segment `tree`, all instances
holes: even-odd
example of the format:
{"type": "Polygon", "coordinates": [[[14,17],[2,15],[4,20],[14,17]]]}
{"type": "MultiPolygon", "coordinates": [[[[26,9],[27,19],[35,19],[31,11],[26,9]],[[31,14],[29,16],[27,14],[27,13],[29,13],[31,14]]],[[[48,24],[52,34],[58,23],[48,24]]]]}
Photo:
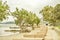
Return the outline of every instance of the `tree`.
{"type": "Polygon", "coordinates": [[[5,18],[6,20],[6,18],[8,14],[9,6],[8,6],[5,1],[3,4],[1,0],[0,0],[0,21],[3,21],[5,18]]]}
{"type": "Polygon", "coordinates": [[[28,12],[28,11],[24,9],[20,10],[17,8],[15,9],[17,10],[11,13],[13,17],[14,16],[16,18],[15,21],[16,24],[20,26],[20,28],[26,27],[22,25],[27,24],[28,25],[29,23],[32,28],[33,26],[33,24],[37,24],[37,26],[40,22],[40,19],[34,14],[32,12],[28,12]]]}
{"type": "Polygon", "coordinates": [[[57,4],[54,8],[53,12],[55,16],[56,21],[56,25],[60,25],[60,4],[57,4]]]}
{"type": "Polygon", "coordinates": [[[34,24],[38,25],[40,23],[40,19],[36,16],[36,14],[31,13],[33,12],[29,12],[28,17],[27,17],[25,22],[31,25],[34,30],[33,24],[34,26],[34,24]]]}
{"type": "Polygon", "coordinates": [[[60,19],[60,4],[58,4],[54,7],[50,6],[46,6],[40,11],[43,15],[43,20],[48,22],[55,26],[56,26],[60,19]]]}
{"type": "Polygon", "coordinates": [[[48,22],[54,25],[54,24],[56,21],[55,22],[54,18],[55,20],[53,12],[54,8],[51,6],[46,6],[41,10],[43,11],[39,11],[43,14],[43,20],[48,22]]]}

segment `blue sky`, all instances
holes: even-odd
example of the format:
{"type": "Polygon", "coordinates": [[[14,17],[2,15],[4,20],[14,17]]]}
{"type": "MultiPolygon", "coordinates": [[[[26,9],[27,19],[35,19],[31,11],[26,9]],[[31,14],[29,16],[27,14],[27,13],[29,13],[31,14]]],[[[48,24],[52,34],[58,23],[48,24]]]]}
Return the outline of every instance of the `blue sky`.
{"type": "MultiPolygon", "coordinates": [[[[39,15],[39,12],[44,6],[49,5],[54,6],[59,3],[60,3],[60,0],[1,0],[4,1],[2,2],[7,1],[7,3],[10,7],[10,11],[12,11],[13,12],[17,6],[19,9],[23,8],[29,11],[31,11],[37,14],[38,17],[41,18],[43,16],[39,15]]],[[[9,16],[9,19],[4,20],[4,22],[7,21],[13,21],[15,20],[11,17],[13,16],[9,16]]]]}

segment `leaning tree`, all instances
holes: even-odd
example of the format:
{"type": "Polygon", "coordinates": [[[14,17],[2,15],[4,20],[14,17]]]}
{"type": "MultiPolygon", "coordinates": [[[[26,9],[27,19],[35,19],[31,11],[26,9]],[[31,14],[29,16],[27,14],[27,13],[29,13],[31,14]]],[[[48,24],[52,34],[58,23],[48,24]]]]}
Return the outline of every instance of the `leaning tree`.
{"type": "Polygon", "coordinates": [[[13,15],[15,19],[15,23],[19,26],[20,26],[21,30],[23,27],[26,28],[25,26],[22,25],[26,24],[28,25],[29,23],[30,25],[33,29],[33,25],[36,24],[38,25],[40,23],[40,19],[36,16],[37,15],[31,12],[26,11],[28,10],[23,9],[19,10],[17,7],[15,11],[11,13],[12,15],[12,17],[13,15]]]}

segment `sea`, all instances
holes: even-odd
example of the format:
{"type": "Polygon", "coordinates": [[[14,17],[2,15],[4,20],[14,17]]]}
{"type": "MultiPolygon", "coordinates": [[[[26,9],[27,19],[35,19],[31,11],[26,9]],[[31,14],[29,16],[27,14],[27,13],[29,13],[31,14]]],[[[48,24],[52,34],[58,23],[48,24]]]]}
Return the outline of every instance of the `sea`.
{"type": "Polygon", "coordinates": [[[11,30],[10,27],[17,27],[17,25],[15,24],[0,24],[0,36],[5,36],[12,35],[18,33],[18,32],[15,33],[11,32],[7,32],[4,30],[11,30]]]}

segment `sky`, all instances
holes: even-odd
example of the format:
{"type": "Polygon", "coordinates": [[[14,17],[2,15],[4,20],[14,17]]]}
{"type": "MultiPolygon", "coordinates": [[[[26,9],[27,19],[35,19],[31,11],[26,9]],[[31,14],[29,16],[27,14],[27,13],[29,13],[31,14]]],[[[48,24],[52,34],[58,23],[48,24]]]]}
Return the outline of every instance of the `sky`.
{"type": "MultiPolygon", "coordinates": [[[[42,18],[42,16],[43,15],[39,14],[40,9],[41,11],[43,7],[47,5],[55,6],[55,5],[60,3],[60,0],[2,0],[3,2],[7,1],[8,6],[9,4],[10,10],[12,13],[14,11],[16,7],[20,9],[23,8],[26,10],[30,11],[34,13],[36,13],[36,15],[40,18],[42,18]]],[[[10,18],[5,20],[2,22],[9,21],[14,21],[13,17],[11,16],[8,17],[10,18]]]]}

